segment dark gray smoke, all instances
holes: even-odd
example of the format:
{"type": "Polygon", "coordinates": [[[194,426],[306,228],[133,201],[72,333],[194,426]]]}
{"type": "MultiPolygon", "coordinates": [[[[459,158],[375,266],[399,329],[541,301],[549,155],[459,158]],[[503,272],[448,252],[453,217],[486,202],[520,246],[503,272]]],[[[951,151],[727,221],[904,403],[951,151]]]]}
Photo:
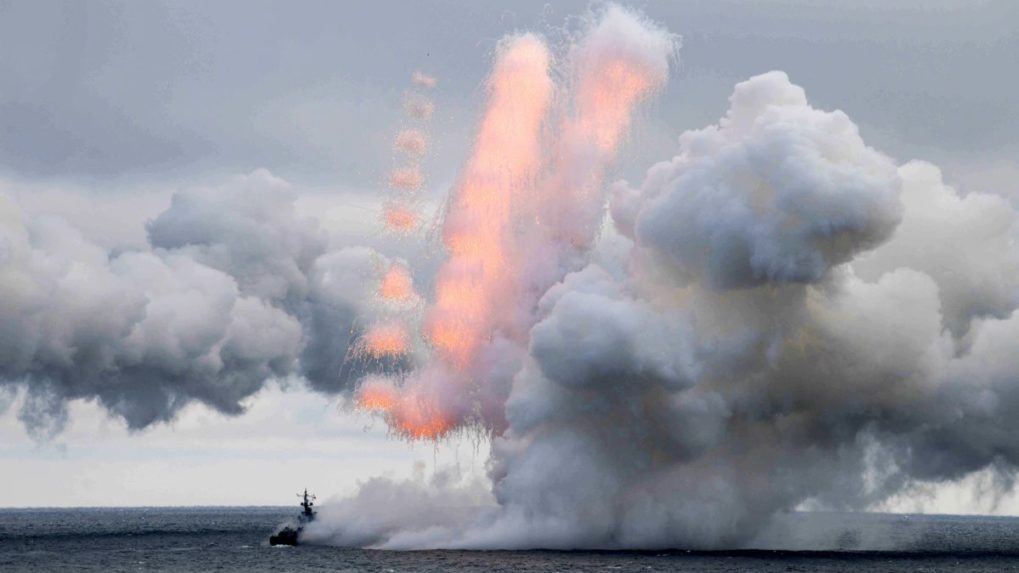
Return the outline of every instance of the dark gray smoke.
{"type": "Polygon", "coordinates": [[[241,413],[244,401],[271,380],[303,374],[315,389],[332,392],[344,390],[368,365],[356,362],[344,365],[356,317],[363,312],[383,258],[367,248],[332,249],[315,221],[302,219],[294,212],[294,191],[264,170],[219,187],[179,192],[169,208],[148,225],[151,249],[137,252],[107,252],[58,219],[25,217],[9,202],[0,205],[0,386],[27,386],[27,396],[19,416],[31,433],[42,440],[60,431],[67,419],[66,403],[76,399],[96,400],[134,429],[171,419],[182,406],[198,401],[227,414],[241,413]]]}

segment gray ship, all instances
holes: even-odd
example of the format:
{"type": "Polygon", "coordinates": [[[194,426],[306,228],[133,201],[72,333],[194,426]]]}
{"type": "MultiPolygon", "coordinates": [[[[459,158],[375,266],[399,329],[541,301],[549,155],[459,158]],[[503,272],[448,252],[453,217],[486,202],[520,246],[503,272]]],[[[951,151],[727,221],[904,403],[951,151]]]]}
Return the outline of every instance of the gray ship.
{"type": "MultiPolygon", "coordinates": [[[[316,513],[313,507],[316,496],[309,494],[305,488],[301,505],[302,511],[299,516],[296,524],[288,524],[271,536],[269,540],[270,545],[275,546],[281,545],[294,546],[298,545],[300,534],[306,525],[315,519],[316,513]]],[[[302,493],[297,495],[302,498],[302,493]]]]}

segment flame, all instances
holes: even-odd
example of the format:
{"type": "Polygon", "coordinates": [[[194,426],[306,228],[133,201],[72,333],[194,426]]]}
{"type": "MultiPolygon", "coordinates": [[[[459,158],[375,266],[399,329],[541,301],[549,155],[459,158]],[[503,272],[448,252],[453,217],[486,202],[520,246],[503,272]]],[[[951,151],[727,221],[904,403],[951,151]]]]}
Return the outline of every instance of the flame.
{"type": "Polygon", "coordinates": [[[395,203],[391,203],[384,206],[383,213],[383,217],[386,228],[393,232],[402,233],[409,233],[414,231],[418,225],[418,217],[416,213],[405,205],[395,203]]]}
{"type": "Polygon", "coordinates": [[[361,385],[355,396],[356,405],[360,409],[367,411],[388,413],[394,409],[398,399],[397,389],[393,386],[385,382],[367,381],[361,385]]]}
{"type": "Polygon", "coordinates": [[[404,435],[413,439],[438,439],[452,431],[456,425],[456,419],[446,412],[440,401],[431,396],[410,394],[403,396],[398,406],[391,414],[395,427],[404,435]]]}
{"type": "Polygon", "coordinates": [[[425,135],[422,131],[415,129],[404,129],[397,133],[394,143],[394,149],[411,155],[420,156],[424,154],[427,148],[427,139],[425,135]]]}
{"type": "Polygon", "coordinates": [[[362,338],[360,342],[362,353],[376,359],[386,357],[403,355],[407,352],[408,342],[407,329],[401,324],[394,321],[373,326],[362,338]]]}
{"type": "Polygon", "coordinates": [[[410,300],[414,295],[412,278],[408,269],[404,266],[397,263],[393,263],[385,274],[380,282],[378,293],[380,298],[386,301],[399,302],[410,300]]]}
{"type": "Polygon", "coordinates": [[[355,394],[356,407],[364,411],[384,414],[391,428],[409,439],[440,439],[456,428],[456,419],[443,407],[443,403],[433,395],[420,390],[404,392],[391,381],[383,378],[373,378],[365,381],[355,394]]]}
{"type": "Polygon", "coordinates": [[[434,112],[434,104],[429,100],[421,96],[410,94],[405,97],[404,103],[404,107],[407,114],[416,119],[423,120],[428,120],[434,112]]]}
{"type": "Polygon", "coordinates": [[[590,247],[599,229],[604,201],[601,195],[606,164],[612,159],[621,140],[629,128],[636,105],[664,84],[666,77],[651,64],[636,57],[617,56],[583,60],[577,69],[577,76],[574,80],[574,114],[566,119],[561,127],[557,163],[550,179],[546,182],[539,215],[548,219],[554,239],[582,250],[590,247]]]}
{"type": "MultiPolygon", "coordinates": [[[[604,204],[601,194],[605,169],[630,126],[635,106],[664,84],[668,65],[642,49],[605,41],[604,33],[595,29],[572,54],[571,101],[559,101],[556,126],[547,125],[556,89],[550,76],[551,56],[545,44],[534,35],[520,35],[501,42],[487,85],[487,99],[472,150],[447,205],[440,235],[449,256],[436,274],[433,301],[424,318],[424,333],[437,358],[399,382],[379,377],[364,382],[357,395],[357,407],[383,415],[392,430],[409,439],[440,439],[480,415],[489,429],[497,427],[505,411],[503,399],[487,385],[477,357],[495,332],[526,343],[538,295],[576,266],[573,260],[592,244],[602,220],[604,204]]],[[[378,324],[362,338],[363,353],[377,357],[407,353],[407,334],[402,322],[378,324]]],[[[399,301],[415,296],[409,271],[402,265],[392,265],[380,281],[378,295],[382,301],[399,301]]],[[[418,227],[418,216],[405,201],[395,199],[384,207],[387,229],[407,233],[418,227]]],[[[412,155],[423,155],[428,145],[424,134],[416,129],[404,129],[395,137],[394,149],[412,155]]],[[[424,183],[416,166],[394,169],[389,184],[399,191],[416,191],[424,183]]],[[[409,115],[426,120],[434,110],[431,100],[411,91],[403,101],[409,115]]],[[[435,79],[414,76],[418,88],[430,88],[435,79]]]]}
{"type": "Polygon", "coordinates": [[[501,46],[488,86],[489,97],[472,154],[452,198],[443,229],[443,239],[451,256],[437,274],[436,298],[426,326],[428,338],[450,364],[463,370],[472,362],[480,344],[490,336],[496,314],[496,305],[511,294],[512,280],[508,261],[512,240],[512,197],[516,188],[532,183],[540,168],[540,136],[553,92],[552,82],[549,76],[550,56],[546,46],[534,36],[524,35],[512,39],[501,46]]]}
{"type": "Polygon", "coordinates": [[[437,80],[436,78],[418,70],[413,73],[412,78],[412,82],[415,86],[428,89],[434,88],[437,84],[437,80]]]}
{"type": "Polygon", "coordinates": [[[416,166],[397,167],[391,172],[389,180],[390,186],[397,189],[408,191],[413,191],[418,190],[421,186],[423,181],[423,177],[416,166]]]}

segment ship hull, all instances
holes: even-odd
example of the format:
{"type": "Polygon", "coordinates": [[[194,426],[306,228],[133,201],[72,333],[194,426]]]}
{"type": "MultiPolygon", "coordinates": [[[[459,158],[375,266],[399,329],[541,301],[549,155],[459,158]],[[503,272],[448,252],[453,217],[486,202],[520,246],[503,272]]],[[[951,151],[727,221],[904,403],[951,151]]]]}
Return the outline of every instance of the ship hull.
{"type": "Polygon", "coordinates": [[[294,546],[298,545],[298,539],[300,530],[287,527],[270,537],[269,542],[271,546],[278,546],[282,545],[289,546],[294,546]]]}

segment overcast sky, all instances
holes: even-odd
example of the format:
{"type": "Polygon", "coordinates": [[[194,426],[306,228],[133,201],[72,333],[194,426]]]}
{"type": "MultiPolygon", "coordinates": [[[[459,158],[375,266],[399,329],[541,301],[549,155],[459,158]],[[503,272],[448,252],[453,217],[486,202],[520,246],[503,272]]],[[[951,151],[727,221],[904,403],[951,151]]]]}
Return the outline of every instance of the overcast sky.
{"type": "MultiPolygon", "coordinates": [[[[483,80],[496,42],[509,31],[534,30],[559,43],[589,2],[239,2],[0,1],[0,189],[29,213],[58,213],[104,247],[127,248],[145,243],[144,223],[165,208],[173,190],[217,184],[229,177],[265,167],[301,190],[300,209],[316,216],[341,241],[377,233],[370,224],[392,156],[391,139],[403,120],[401,101],[414,69],[436,75],[434,146],[425,166],[436,201],[455,177],[469,144],[483,80]]],[[[1019,198],[1019,3],[1008,0],[853,1],[841,7],[808,0],[634,2],[648,15],[682,37],[681,59],[668,87],[638,121],[615,174],[636,180],[652,161],[672,155],[679,132],[717,121],[735,82],[772,69],[785,70],[819,109],[844,109],[860,127],[867,142],[901,161],[920,157],[941,164],[950,183],[1019,198]]],[[[340,411],[335,400],[304,390],[296,379],[288,391],[272,389],[254,397],[248,413],[234,419],[191,405],[176,422],[133,433],[92,403],[75,404],[68,429],[51,444],[34,443],[16,420],[18,396],[0,398],[12,403],[0,417],[0,506],[82,505],[276,504],[292,502],[291,491],[308,486],[327,496],[349,490],[357,481],[383,472],[408,473],[419,464],[459,463],[478,469],[485,456],[469,439],[435,448],[389,440],[382,424],[340,411]]],[[[898,507],[956,511],[979,509],[954,491],[923,500],[902,500],[898,507]]],[[[1019,513],[1019,501],[1007,500],[997,511],[1019,513]]]]}

